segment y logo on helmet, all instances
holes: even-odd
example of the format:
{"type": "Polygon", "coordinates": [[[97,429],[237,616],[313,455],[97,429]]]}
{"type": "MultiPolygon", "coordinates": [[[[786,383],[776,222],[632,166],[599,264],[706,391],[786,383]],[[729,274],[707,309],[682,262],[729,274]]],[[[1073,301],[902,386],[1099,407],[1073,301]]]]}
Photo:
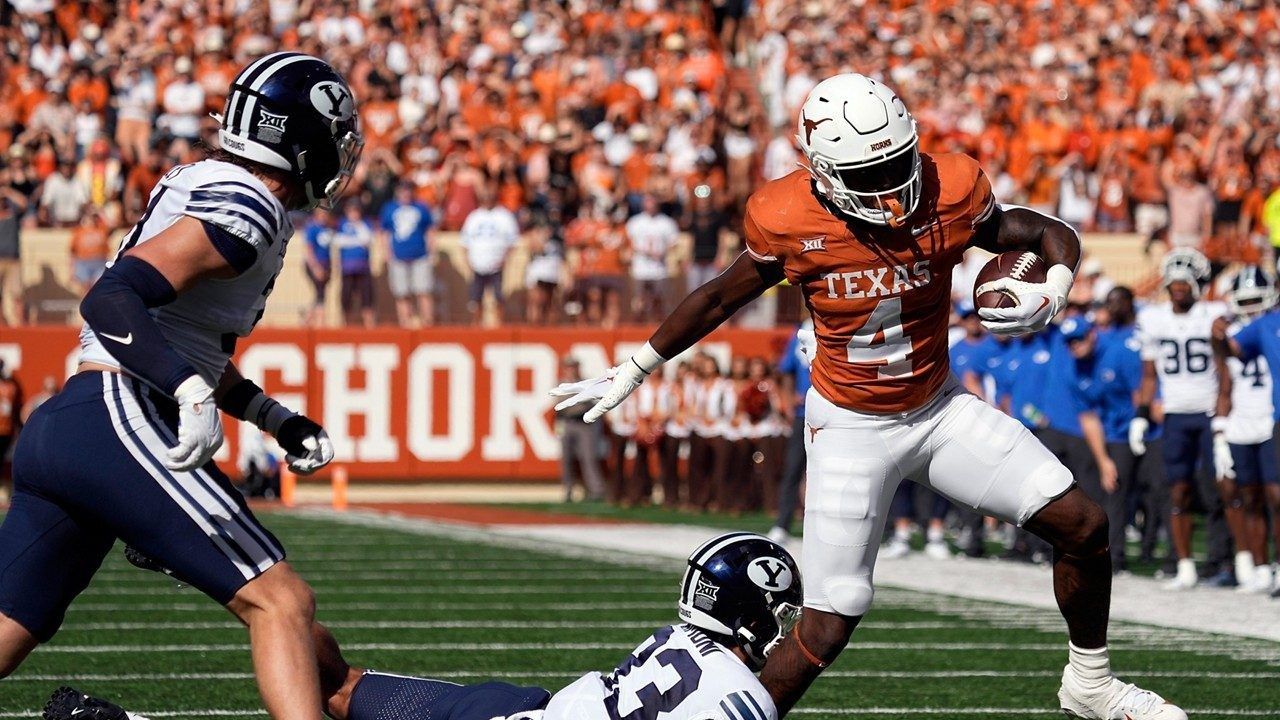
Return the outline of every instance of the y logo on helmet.
{"type": "Polygon", "coordinates": [[[761,557],[751,562],[748,568],[748,576],[752,582],[764,590],[772,592],[784,590],[790,587],[793,581],[792,573],[788,565],[779,559],[771,557],[761,557]]]}
{"type": "Polygon", "coordinates": [[[351,119],[354,114],[354,100],[350,91],[339,83],[332,81],[323,81],[313,86],[310,92],[310,99],[315,109],[323,115],[333,120],[345,121],[351,119]]]}

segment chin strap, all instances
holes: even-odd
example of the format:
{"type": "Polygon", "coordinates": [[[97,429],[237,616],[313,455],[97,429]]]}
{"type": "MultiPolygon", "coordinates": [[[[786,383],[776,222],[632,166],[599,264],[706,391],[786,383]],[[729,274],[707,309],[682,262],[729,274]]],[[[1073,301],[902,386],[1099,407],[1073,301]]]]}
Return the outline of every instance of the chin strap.
{"type": "Polygon", "coordinates": [[[791,637],[795,642],[797,647],[805,658],[808,661],[820,670],[828,667],[829,663],[824,661],[819,658],[808,649],[800,638],[799,629],[799,625],[791,632],[791,637]]]}

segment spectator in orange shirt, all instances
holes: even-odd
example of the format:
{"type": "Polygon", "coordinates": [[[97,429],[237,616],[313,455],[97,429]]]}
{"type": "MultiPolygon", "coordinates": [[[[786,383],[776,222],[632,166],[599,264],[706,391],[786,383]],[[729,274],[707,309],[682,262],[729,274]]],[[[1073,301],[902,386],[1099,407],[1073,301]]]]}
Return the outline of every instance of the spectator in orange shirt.
{"type": "Polygon", "coordinates": [[[109,250],[110,229],[99,211],[90,207],[85,212],[79,225],[72,230],[70,243],[71,251],[71,267],[72,281],[82,296],[104,272],[109,250]]]}
{"type": "Polygon", "coordinates": [[[626,217],[625,207],[616,208],[617,217],[611,218],[607,206],[591,203],[581,205],[578,217],[571,222],[565,233],[566,244],[577,251],[574,273],[576,290],[584,307],[580,318],[586,325],[610,329],[617,326],[622,316],[622,291],[625,283],[624,270],[629,248],[621,223],[626,217]]]}

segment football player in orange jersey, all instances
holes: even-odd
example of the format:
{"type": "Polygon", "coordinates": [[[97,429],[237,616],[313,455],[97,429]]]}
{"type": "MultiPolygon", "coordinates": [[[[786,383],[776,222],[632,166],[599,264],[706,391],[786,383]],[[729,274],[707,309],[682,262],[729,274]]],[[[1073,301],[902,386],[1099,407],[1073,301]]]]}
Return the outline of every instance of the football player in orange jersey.
{"type": "Polygon", "coordinates": [[[805,611],[799,625],[771,658],[761,677],[784,715],[844,646],[873,599],[872,573],[888,507],[897,486],[906,476],[927,485],[962,506],[1012,522],[1046,539],[1054,548],[1054,590],[1071,638],[1058,700],[1068,716],[1105,720],[1185,720],[1187,714],[1156,694],[1119,681],[1111,672],[1106,644],[1111,585],[1106,514],[1077,488],[1069,471],[1019,423],[964,390],[949,370],[947,337],[951,272],[967,248],[1035,251],[1051,265],[1044,284],[998,279],[993,286],[1018,296],[1017,308],[979,310],[984,324],[993,334],[1016,335],[1042,331],[1066,303],[1081,250],[1078,235],[1062,221],[1026,208],[998,205],[978,163],[967,155],[919,153],[915,122],[893,90],[865,76],[843,73],[814,87],[800,113],[797,140],[808,161],[808,167],[762,186],[749,200],[744,224],[747,249],[725,272],[689,295],[636,355],[597,379],[555,388],[564,405],[593,400],[588,423],[615,407],[668,358],[678,355],[783,278],[801,288],[814,320],[818,344],[806,406],[808,475],[802,566],[805,577],[805,611]]]}

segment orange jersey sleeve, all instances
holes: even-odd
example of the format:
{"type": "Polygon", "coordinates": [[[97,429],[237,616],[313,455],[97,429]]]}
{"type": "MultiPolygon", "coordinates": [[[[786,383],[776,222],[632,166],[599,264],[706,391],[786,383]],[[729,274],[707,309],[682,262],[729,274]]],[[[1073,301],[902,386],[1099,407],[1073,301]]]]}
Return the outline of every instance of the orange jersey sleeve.
{"type": "Polygon", "coordinates": [[[761,261],[781,262],[787,279],[801,288],[814,320],[818,349],[811,374],[816,391],[837,405],[861,412],[886,413],[910,411],[926,403],[950,377],[948,333],[951,272],[972,240],[975,226],[990,216],[995,206],[990,184],[974,159],[963,154],[922,155],[921,203],[902,228],[882,227],[834,216],[813,193],[807,173],[800,171],[762,186],[748,202],[746,230],[748,252],[761,261]]]}
{"type": "Polygon", "coordinates": [[[767,212],[766,203],[762,198],[762,194],[758,193],[749,198],[744,215],[743,223],[744,231],[744,242],[747,253],[756,261],[769,263],[778,262],[779,258],[773,251],[768,231],[763,228],[756,218],[759,213],[767,212]]]}

